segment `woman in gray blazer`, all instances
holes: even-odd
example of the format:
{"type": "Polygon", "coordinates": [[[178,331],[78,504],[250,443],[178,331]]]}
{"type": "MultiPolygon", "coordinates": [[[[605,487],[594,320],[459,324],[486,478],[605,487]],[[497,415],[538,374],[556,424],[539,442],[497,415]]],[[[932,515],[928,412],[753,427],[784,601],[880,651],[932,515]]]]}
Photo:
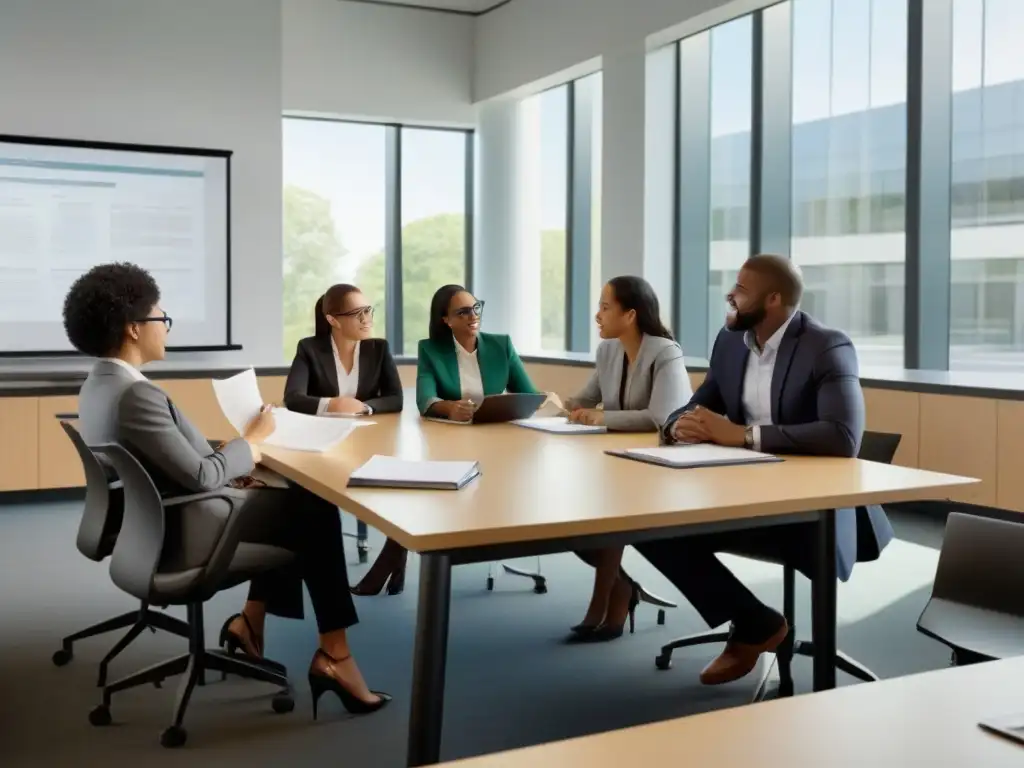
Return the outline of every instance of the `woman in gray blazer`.
{"type": "MultiPolygon", "coordinates": [[[[603,340],[597,348],[595,370],[581,392],[566,403],[570,421],[592,425],[602,425],[613,431],[656,433],[672,412],[689,401],[692,391],[681,348],[661,320],[658,298],[650,284],[639,276],[614,277],[603,287],[596,319],[603,340]]],[[[641,588],[621,569],[622,547],[608,549],[579,551],[578,556],[596,568],[593,595],[583,622],[573,627],[570,639],[576,642],[603,642],[621,637],[627,617],[632,631],[635,608],[640,600],[641,588]]]]}

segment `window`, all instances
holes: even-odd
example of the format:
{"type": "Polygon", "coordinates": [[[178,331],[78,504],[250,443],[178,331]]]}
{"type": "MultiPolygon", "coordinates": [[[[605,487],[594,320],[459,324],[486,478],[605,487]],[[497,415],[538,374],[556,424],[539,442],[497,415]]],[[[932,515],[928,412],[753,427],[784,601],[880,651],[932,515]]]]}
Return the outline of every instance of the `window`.
{"type": "Polygon", "coordinates": [[[473,233],[467,227],[467,211],[471,210],[472,131],[420,128],[288,117],[283,123],[284,228],[283,259],[284,360],[291,360],[298,340],[313,332],[315,302],[332,283],[354,282],[375,306],[375,335],[388,338],[395,353],[415,354],[417,340],[426,337],[429,301],[435,289],[446,283],[465,283],[473,233]]]}
{"type": "MultiPolygon", "coordinates": [[[[385,126],[314,120],[285,119],[283,125],[284,230],[283,245],[283,302],[284,340],[283,359],[292,360],[298,340],[313,333],[315,302],[332,283],[356,282],[379,309],[384,308],[384,283],[366,279],[365,270],[375,257],[382,261],[386,227],[385,186],[385,126]]],[[[387,330],[378,322],[375,332],[383,336],[387,330]]]]}
{"type": "Polygon", "coordinates": [[[792,230],[791,257],[801,266],[807,287],[803,308],[827,324],[845,330],[854,341],[862,364],[903,366],[903,345],[905,234],[907,0],[792,0],[792,230]]]}
{"type": "Polygon", "coordinates": [[[523,216],[524,238],[522,258],[527,265],[539,259],[538,306],[523,309],[539,314],[540,326],[535,329],[534,338],[516,340],[524,349],[562,351],[566,350],[566,331],[567,219],[569,156],[569,85],[563,85],[529,97],[520,103],[520,116],[525,150],[521,170],[523,174],[522,195],[519,202],[523,216]]]}
{"type": "Polygon", "coordinates": [[[752,17],[748,15],[710,30],[711,57],[710,72],[710,236],[709,257],[708,350],[724,323],[726,311],[724,296],[733,286],[737,271],[749,254],[752,93],[752,17]]]}
{"type": "Polygon", "coordinates": [[[418,340],[427,336],[430,302],[435,289],[446,284],[464,284],[466,275],[466,138],[462,131],[411,129],[402,130],[402,157],[401,180],[403,346],[405,355],[415,355],[418,340]]]}
{"type": "Polygon", "coordinates": [[[1024,58],[1018,53],[1024,30],[1024,4],[1016,0],[953,0],[952,81],[951,264],[949,363],[951,369],[988,370],[1024,370],[1024,130],[1024,58]]]}

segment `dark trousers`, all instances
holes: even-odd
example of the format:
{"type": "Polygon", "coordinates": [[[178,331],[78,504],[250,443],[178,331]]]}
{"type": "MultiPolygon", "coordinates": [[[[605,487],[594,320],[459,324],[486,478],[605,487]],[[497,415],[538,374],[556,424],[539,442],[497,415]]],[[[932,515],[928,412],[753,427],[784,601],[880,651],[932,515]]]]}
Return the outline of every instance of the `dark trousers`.
{"type": "Polygon", "coordinates": [[[343,543],[340,514],[336,506],[296,485],[285,489],[267,488],[250,491],[243,509],[243,528],[241,540],[250,543],[261,543],[285,548],[295,553],[295,560],[286,568],[260,575],[251,581],[248,600],[265,603],[267,612],[280,617],[299,619],[304,618],[302,584],[307,586],[320,634],[350,627],[357,623],[358,619],[350,591],[343,543]]]}
{"type": "Polygon", "coordinates": [[[738,639],[748,636],[751,641],[758,641],[765,632],[770,634],[777,626],[778,614],[760,602],[750,591],[717,557],[717,553],[729,553],[772,562],[789,564],[806,575],[812,574],[816,527],[811,523],[757,528],[724,533],[689,536],[634,544],[635,548],[677,587],[711,628],[732,622],[738,639]]]}

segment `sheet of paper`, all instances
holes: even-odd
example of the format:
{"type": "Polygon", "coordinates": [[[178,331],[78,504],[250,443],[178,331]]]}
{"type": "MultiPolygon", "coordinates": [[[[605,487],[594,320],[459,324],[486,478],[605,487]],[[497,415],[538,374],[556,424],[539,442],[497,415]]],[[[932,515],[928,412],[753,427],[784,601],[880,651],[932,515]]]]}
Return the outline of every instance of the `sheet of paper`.
{"type": "Polygon", "coordinates": [[[476,462],[468,461],[452,461],[406,460],[386,455],[375,455],[352,473],[351,478],[381,482],[434,483],[446,483],[457,484],[473,471],[476,462]]]}
{"type": "Polygon", "coordinates": [[[566,417],[534,417],[527,419],[517,420],[512,423],[525,427],[541,431],[559,434],[598,434],[607,432],[607,428],[603,426],[596,426],[570,423],[566,417]]]}
{"type": "Polygon", "coordinates": [[[745,463],[753,461],[775,459],[770,454],[760,453],[746,449],[710,444],[693,444],[687,445],[631,449],[625,452],[630,455],[649,457],[678,467],[736,463],[745,463]]]}
{"type": "Polygon", "coordinates": [[[317,452],[325,451],[342,441],[358,428],[373,425],[373,421],[358,421],[351,419],[326,419],[294,412],[281,408],[274,408],[275,431],[266,440],[267,445],[294,450],[317,452]]]}
{"type": "Polygon", "coordinates": [[[240,436],[258,413],[263,404],[254,369],[251,368],[238,374],[222,380],[213,380],[213,387],[218,402],[224,415],[240,436]]]}

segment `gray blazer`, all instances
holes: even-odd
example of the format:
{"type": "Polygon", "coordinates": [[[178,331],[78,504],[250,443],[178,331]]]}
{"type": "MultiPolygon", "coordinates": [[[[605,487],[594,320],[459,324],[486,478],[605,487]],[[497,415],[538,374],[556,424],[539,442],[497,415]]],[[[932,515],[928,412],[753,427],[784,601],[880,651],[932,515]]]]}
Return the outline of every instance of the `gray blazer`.
{"type": "MultiPolygon", "coordinates": [[[[119,442],[142,463],[164,496],[178,496],[223,488],[230,480],[250,473],[254,467],[250,448],[244,440],[238,438],[215,450],[197,428],[177,409],[163,390],[151,382],[135,380],[129,371],[111,361],[98,360],[81,388],[78,405],[80,430],[86,443],[119,442]]],[[[208,499],[174,508],[173,517],[168,519],[168,552],[174,560],[160,565],[176,570],[198,567],[207,561],[232,509],[245,501],[250,492],[224,488],[227,495],[238,500],[208,499]]]]}
{"type": "Polygon", "coordinates": [[[591,408],[603,404],[605,424],[609,430],[629,432],[653,432],[658,430],[672,412],[689,401],[692,391],[681,348],[675,341],[645,334],[635,363],[627,373],[621,403],[622,377],[626,362],[624,349],[618,340],[603,340],[597,348],[595,369],[583,390],[565,404],[567,408],[591,408]]]}

